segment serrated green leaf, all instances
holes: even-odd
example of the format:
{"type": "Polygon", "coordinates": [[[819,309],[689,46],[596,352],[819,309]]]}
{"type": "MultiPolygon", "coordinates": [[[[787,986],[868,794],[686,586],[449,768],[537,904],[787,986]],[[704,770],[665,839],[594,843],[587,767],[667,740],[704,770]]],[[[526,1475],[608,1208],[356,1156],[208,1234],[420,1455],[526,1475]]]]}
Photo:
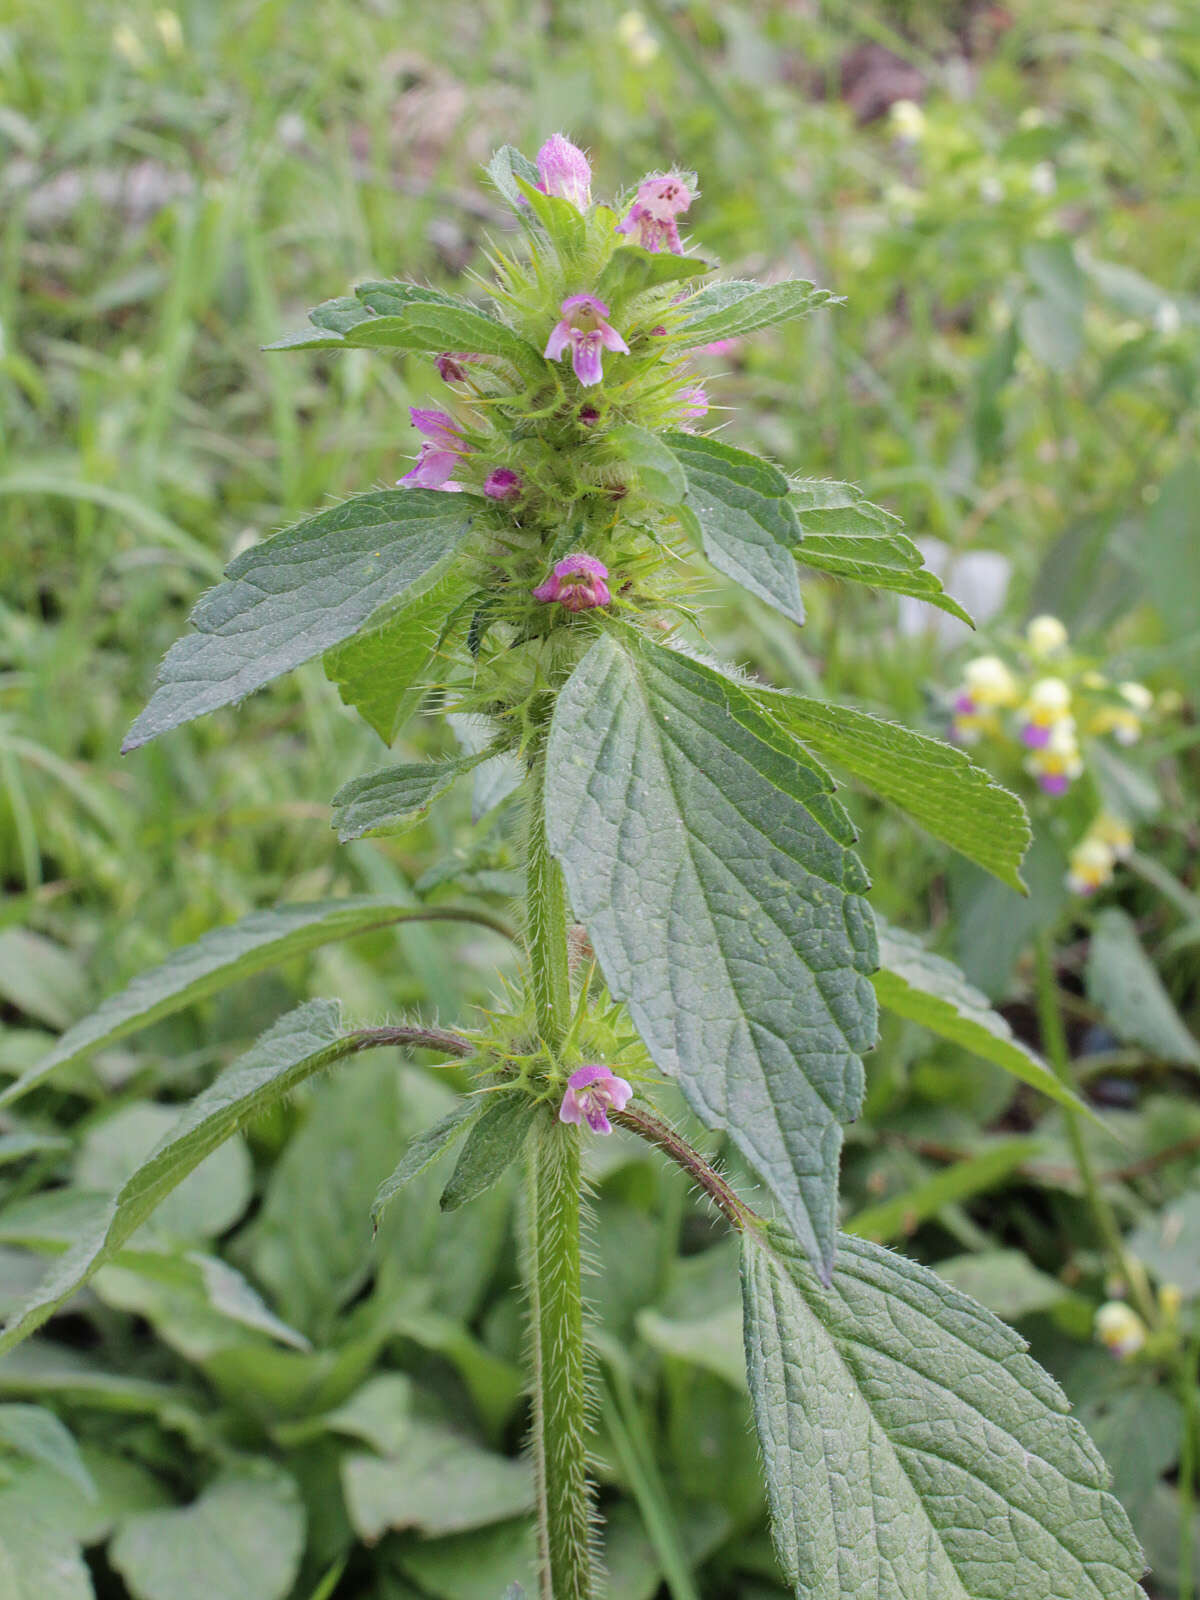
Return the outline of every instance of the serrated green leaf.
{"type": "Polygon", "coordinates": [[[391,745],[420,705],[429,686],[443,677],[447,664],[436,654],[447,625],[472,592],[472,580],[460,570],[453,552],[415,581],[404,594],[377,610],[356,634],[324,654],[325,675],[336,684],[342,702],[355,708],[387,745],[391,745]]]}
{"type": "Polygon", "coordinates": [[[663,442],[675,454],[686,475],[686,507],[692,518],[705,554],[716,568],[799,624],[804,621],[804,610],[793,552],[802,534],[788,497],[790,485],[785,475],[768,461],[710,438],[674,432],[663,435],[663,442]]]}
{"type": "Polygon", "coordinates": [[[333,823],[340,841],[344,843],[370,835],[397,834],[417,824],[437,799],[449,790],[458,778],[481,762],[482,757],[474,756],[435,762],[401,764],[359,777],[343,785],[332,799],[333,823]]]}
{"type": "Polygon", "coordinates": [[[370,1041],[361,1034],[347,1034],[342,1030],[340,1006],[330,1001],[309,1001],[283,1018],[248,1052],[184,1110],[174,1128],[32,1294],[13,1314],[0,1334],[0,1354],[30,1334],[114,1255],[153,1211],[155,1206],[231,1135],[310,1076],[370,1041]]]}
{"type": "Polygon", "coordinates": [[[773,1229],[768,1240],[744,1236],[743,1287],[749,1375],[779,1558],[799,1600],[844,1600],[848,1596],[934,1596],[941,1600],[1141,1600],[1142,1557],[1121,1507],[1106,1490],[1107,1469],[1055,1384],[1026,1354],[1020,1337],[923,1267],[860,1240],[843,1237],[831,1287],[824,1289],[793,1243],[773,1229]]]}
{"type": "Polygon", "coordinates": [[[493,185],[519,216],[527,215],[527,210],[522,193],[514,180],[518,176],[531,185],[540,181],[537,166],[514,147],[505,144],[497,150],[489,163],[487,171],[493,185]]]}
{"type": "Polygon", "coordinates": [[[921,599],[973,626],[971,616],[946,592],[937,576],[925,568],[920,550],[904,533],[899,519],[865,499],[860,490],[850,484],[819,480],[792,480],[791,498],[804,536],[796,554],[801,563],[834,576],[921,599]]]}
{"type": "Polygon", "coordinates": [[[860,711],[781,692],[755,690],[756,704],[823,758],[847,770],[876,793],[898,806],[935,837],[1018,890],[1025,889],[1018,869],[1031,837],[1028,818],[1020,800],[954,746],[860,711]]]}
{"type": "MultiPolygon", "coordinates": [[[[398,280],[371,280],[355,286],[354,300],[369,313],[379,316],[403,316],[412,305],[420,303],[444,307],[474,309],[470,304],[459,297],[426,286],[398,280]]],[[[360,317],[355,325],[364,319],[360,317]]]]}
{"type": "Polygon", "coordinates": [[[227,580],[201,598],[190,618],[197,632],[174,643],[163,661],[155,693],[128,733],[122,749],[128,751],[189,720],[236,701],[354,634],[382,604],[422,577],[466,536],[477,501],[472,497],[418,488],[362,494],[273,536],[236,558],[225,571],[227,580]]]}
{"type": "Polygon", "coordinates": [[[676,505],[683,499],[687,486],[684,473],[676,457],[659,436],[642,427],[626,424],[610,430],[604,441],[618,459],[634,466],[644,491],[668,505],[676,505]]]}
{"type": "Polygon", "coordinates": [[[989,1141],[975,1153],[955,1162],[901,1193],[857,1213],[846,1224],[846,1232],[882,1243],[903,1237],[946,1208],[998,1187],[1021,1166],[1035,1157],[1041,1148],[1037,1139],[1012,1138],[989,1141]]]}
{"type": "Polygon", "coordinates": [[[455,1211],[494,1185],[522,1151],[536,1108],[529,1096],[518,1093],[496,1094],[469,1127],[466,1139],[453,1172],[441,1196],[440,1205],[443,1211],[455,1211]]]}
{"type": "Polygon", "coordinates": [[[638,245],[626,244],[618,248],[602,272],[595,291],[598,297],[610,306],[615,314],[625,303],[648,290],[702,275],[709,270],[709,263],[695,257],[675,254],[669,251],[651,252],[638,245]]]}
{"type": "Polygon", "coordinates": [[[702,289],[679,308],[682,320],[668,334],[671,344],[686,348],[719,340],[741,337],[762,328],[805,315],[822,306],[839,302],[841,297],[803,280],[792,280],[767,286],[748,281],[717,282],[702,289]]]}
{"type": "Polygon", "coordinates": [[[989,1061],[1077,1113],[1094,1116],[1089,1107],[1064,1085],[1037,1054],[1016,1038],[1005,1018],[992,1009],[987,999],[952,962],[927,950],[917,936],[890,925],[876,914],[880,969],[872,979],[881,1005],[989,1061]]]}
{"type": "Polygon", "coordinates": [[[309,320],[315,327],[340,334],[372,315],[372,310],[356,296],[344,296],[325,301],[308,312],[309,320]]]}
{"type": "Polygon", "coordinates": [[[545,375],[545,364],[539,352],[504,323],[468,305],[423,296],[410,299],[398,313],[375,316],[351,327],[343,336],[346,347],[395,349],[422,352],[462,351],[500,357],[510,362],[519,372],[534,379],[545,375]]]}
{"type": "Polygon", "coordinates": [[[135,1600],[282,1600],[289,1595],[298,1572],[305,1542],[305,1512],[294,1481],[282,1472],[265,1470],[255,1473],[232,1471],[221,1477],[188,1507],[145,1512],[126,1520],[109,1547],[109,1556],[135,1600]]]}
{"type": "Polygon", "coordinates": [[[374,1543],[388,1530],[415,1529],[431,1537],[488,1525],[528,1511],[533,1505],[533,1477],[528,1464],[493,1454],[437,1424],[414,1421],[399,1459],[355,1454],[342,1461],[342,1479],[348,1513],[358,1534],[366,1543],[374,1543]]]}
{"type": "Polygon", "coordinates": [[[61,1036],[51,1051],[0,1095],[0,1108],[46,1081],[54,1072],[232,984],[301,953],[367,931],[409,921],[455,919],[461,914],[452,908],[415,908],[410,900],[381,895],[281,906],[253,913],[234,924],[214,930],[171,954],[163,964],[140,975],[61,1036]]]}
{"type": "Polygon", "coordinates": [[[261,347],[264,352],[274,352],[311,349],[346,349],[345,341],[340,332],[318,327],[298,330],[282,335],[277,339],[261,347]]]}
{"type": "Polygon", "coordinates": [[[725,1129],[766,1181],[807,1247],[827,1264],[832,1255],[840,1123],[857,1115],[862,1091],[861,1053],[875,1041],[873,924],[861,895],[867,879],[848,846],[853,834],[825,775],[800,761],[789,738],[760,714],[740,687],[699,663],[632,635],[619,644],[611,635],[597,640],[558,698],[548,746],[547,828],[551,849],[563,865],[575,912],[587,925],[612,993],[625,1001],[659,1068],[678,1080],[695,1112],[710,1126],[725,1129]]]}
{"type": "Polygon", "coordinates": [[[379,1187],[370,1210],[372,1225],[376,1230],[385,1211],[400,1190],[422,1174],[454,1143],[466,1133],[469,1125],[478,1118],[481,1108],[477,1100],[462,1099],[439,1122],[412,1140],[394,1171],[379,1187]]]}
{"type": "Polygon", "coordinates": [[[1111,906],[1097,916],[1089,948],[1086,973],[1087,994],[1123,1042],[1139,1045],[1160,1060],[1200,1067],[1200,1045],[1181,1020],[1153,965],[1140,943],[1135,925],[1123,911],[1111,906]]]}
{"type": "Polygon", "coordinates": [[[87,1498],[96,1499],[96,1486],[71,1433],[55,1413],[41,1406],[17,1403],[0,1404],[0,1444],[28,1459],[39,1461],[72,1481],[87,1498]]]}

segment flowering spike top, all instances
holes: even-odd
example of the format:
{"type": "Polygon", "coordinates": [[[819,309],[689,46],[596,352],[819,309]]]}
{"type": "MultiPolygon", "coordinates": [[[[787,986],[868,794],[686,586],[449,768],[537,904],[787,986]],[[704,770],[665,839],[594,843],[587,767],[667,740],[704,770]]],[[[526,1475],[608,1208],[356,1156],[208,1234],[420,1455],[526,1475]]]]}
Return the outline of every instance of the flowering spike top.
{"type": "Polygon", "coordinates": [[[627,342],[608,324],[609,306],[594,296],[584,292],[565,297],[560,306],[561,318],[552,331],[544,352],[547,360],[560,360],[567,348],[571,348],[573,368],[580,383],[585,386],[595,386],[603,378],[601,349],[629,354],[627,342]]]}
{"type": "Polygon", "coordinates": [[[614,1074],[605,1064],[595,1063],[582,1066],[570,1075],[558,1117],[564,1123],[580,1124],[584,1121],[593,1132],[604,1135],[611,1133],[612,1127],[607,1114],[609,1108],[618,1112],[624,1109],[633,1094],[631,1083],[614,1074]]]}
{"type": "Polygon", "coordinates": [[[459,486],[450,482],[461,457],[469,450],[457,421],[447,413],[437,410],[410,408],[412,423],[425,437],[414,467],[398,481],[403,484],[434,489],[454,489],[459,486]]]}
{"type": "Polygon", "coordinates": [[[677,218],[688,210],[695,196],[682,178],[673,173],[662,176],[650,176],[642,181],[630,210],[618,225],[616,231],[628,235],[635,243],[655,253],[665,246],[675,254],[682,254],[677,218]]]}
{"type": "Polygon", "coordinates": [[[568,555],[556,564],[550,577],[532,591],[534,598],[544,602],[559,602],[568,610],[573,612],[608,605],[612,598],[607,582],[608,570],[598,559],[585,553],[578,552],[568,555]]]}
{"type": "Polygon", "coordinates": [[[544,143],[538,153],[537,164],[540,181],[538,187],[547,195],[565,198],[582,212],[586,212],[591,204],[591,167],[583,152],[561,134],[554,134],[544,143]]]}

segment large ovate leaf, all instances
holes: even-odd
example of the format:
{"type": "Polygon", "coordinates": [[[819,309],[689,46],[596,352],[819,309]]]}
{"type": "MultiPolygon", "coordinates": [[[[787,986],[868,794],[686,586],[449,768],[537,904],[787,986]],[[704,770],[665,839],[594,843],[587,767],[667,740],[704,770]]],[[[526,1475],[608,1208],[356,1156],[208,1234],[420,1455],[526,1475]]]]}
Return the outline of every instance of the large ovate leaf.
{"type": "Polygon", "coordinates": [[[908,813],[928,832],[1016,889],[1024,889],[1018,868],[1032,836],[1023,803],[956,747],[858,710],[784,693],[755,691],[758,705],[825,759],[847,770],[871,789],[908,813]]]}
{"type": "Polygon", "coordinates": [[[759,329],[805,315],[822,306],[839,302],[840,297],[805,280],[790,280],[766,287],[744,279],[711,284],[702,289],[679,308],[682,320],[671,329],[669,337],[672,344],[687,348],[706,343],[744,336],[759,329]]]}
{"type": "Polygon", "coordinates": [[[341,1057],[371,1044],[371,1034],[345,1033],[338,1004],[312,1000],[285,1016],[242,1057],[182,1112],[174,1128],[136,1170],[108,1206],[82,1230],[77,1241],[56,1264],[44,1282],[12,1314],[0,1335],[0,1353],[27,1337],[112,1257],[169,1194],[215,1149],[267,1107],[289,1094],[303,1081],[341,1057]]]}
{"type": "Polygon", "coordinates": [[[0,1404],[0,1446],[32,1460],[39,1461],[70,1480],[89,1499],[95,1499],[97,1490],[73,1436],[56,1414],[42,1406],[19,1403],[0,1404]]]}
{"type": "Polygon", "coordinates": [[[749,1375],[779,1558],[799,1600],[837,1600],[866,1595],[904,1600],[1141,1600],[1142,1559],[1124,1513],[1107,1489],[1107,1469],[1056,1385],[1026,1354],[1020,1337],[925,1268],[861,1240],[843,1237],[831,1286],[824,1287],[793,1243],[773,1228],[765,1239],[748,1231],[743,1250],[743,1290],[749,1375]]]}
{"type": "Polygon", "coordinates": [[[11,1506],[0,1496],[0,1600],[94,1600],[95,1592],[83,1553],[72,1533],[58,1526],[50,1508],[11,1506]]]}
{"type": "Polygon", "coordinates": [[[1112,906],[1099,914],[1090,941],[1086,975],[1089,998],[1096,1004],[1119,1039],[1140,1046],[1161,1060],[1200,1067],[1200,1046],[1181,1019],[1154,966],[1141,945],[1134,922],[1121,910],[1112,906]]]}
{"type": "Polygon", "coordinates": [[[58,1070],[232,984],[301,953],[366,931],[408,921],[454,919],[462,915],[453,908],[415,908],[409,900],[382,895],[281,906],[252,913],[233,925],[216,929],[172,953],[163,964],[140,975],[61,1036],[52,1050],[0,1095],[2,1107],[45,1081],[58,1070]]]}
{"type": "Polygon", "coordinates": [[[344,843],[370,835],[395,834],[416,825],[438,798],[449,790],[457,779],[482,761],[482,755],[440,761],[400,764],[356,778],[342,786],[332,798],[333,822],[340,841],[344,843]]]}
{"type": "Polygon", "coordinates": [[[973,619],[946,591],[937,576],[925,568],[920,549],[904,534],[899,518],[866,500],[859,489],[850,484],[819,480],[792,481],[792,501],[804,536],[796,555],[802,564],[838,577],[921,599],[971,625],[973,619]]]}
{"type": "Polygon", "coordinates": [[[708,558],[717,569],[800,624],[805,618],[793,551],[802,534],[788,496],[790,487],[785,474],[764,459],[709,438],[679,432],[664,434],[663,439],[686,473],[686,511],[708,558]]]}
{"type": "Polygon", "coordinates": [[[190,617],[197,632],[176,641],[163,660],[155,693],[128,733],[123,748],[126,752],[189,720],[236,701],[354,634],[381,604],[398,595],[436,566],[465,536],[478,503],[471,497],[423,489],[398,489],[359,495],[272,537],[241,554],[226,568],[226,581],[204,595],[190,617]]]}
{"type": "Polygon", "coordinates": [[[305,1512],[294,1482],[280,1471],[231,1471],[216,1480],[190,1507],[145,1512],[126,1520],[110,1546],[110,1558],[135,1600],[283,1600],[291,1593],[305,1545],[305,1512]]]}
{"type": "Polygon", "coordinates": [[[429,686],[443,677],[446,664],[437,652],[446,627],[471,594],[472,580],[457,567],[453,552],[416,581],[403,594],[380,609],[356,634],[324,654],[325,675],[336,684],[343,702],[355,708],[387,745],[391,745],[420,705],[429,686]]]}
{"type": "Polygon", "coordinates": [[[611,991],[625,1001],[658,1066],[677,1080],[701,1120],[728,1133],[766,1181],[805,1245],[826,1266],[832,1258],[840,1124],[857,1115],[863,1087],[860,1054],[875,1041],[874,995],[867,977],[875,963],[873,923],[862,899],[866,876],[850,848],[852,832],[824,773],[801,761],[791,740],[756,710],[744,690],[707,666],[631,634],[598,639],[559,696],[549,739],[546,796],[548,842],[563,866],[575,912],[587,926],[611,991]]]}
{"type": "Polygon", "coordinates": [[[992,1063],[1074,1111],[1090,1115],[1089,1109],[1049,1068],[1037,1054],[1016,1038],[1007,1022],[952,962],[927,950],[917,936],[890,925],[876,915],[880,967],[872,979],[881,1005],[992,1063]]]}

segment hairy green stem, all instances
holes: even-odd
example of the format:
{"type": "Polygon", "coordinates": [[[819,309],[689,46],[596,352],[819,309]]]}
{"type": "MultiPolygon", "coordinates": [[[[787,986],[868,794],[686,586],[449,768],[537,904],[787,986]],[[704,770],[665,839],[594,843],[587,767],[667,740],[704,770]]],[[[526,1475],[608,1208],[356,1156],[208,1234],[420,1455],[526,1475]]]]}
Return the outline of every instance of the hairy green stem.
{"type": "MultiPolygon", "coordinates": [[[[1062,1113],[1075,1164],[1083,1185],[1096,1230],[1116,1269],[1124,1279],[1142,1317],[1152,1326],[1157,1319],[1157,1309],[1142,1267],[1128,1252],[1115,1215],[1103,1191],[1086,1144],[1079,1116],[1069,1107],[1063,1106],[1062,1113]]],[[[1038,936],[1035,949],[1037,1007],[1043,1048],[1056,1075],[1068,1087],[1075,1090],[1068,1045],[1059,1002],[1050,935],[1043,933],[1038,936]]]]}
{"type": "Polygon", "coordinates": [[[540,1116],[530,1134],[527,1167],[528,1258],[533,1376],[533,1439],[541,1600],[592,1600],[591,1494],[588,1487],[585,1443],[587,1408],[580,1242],[581,1174],[579,1130],[540,1116]]]}
{"type": "Polygon", "coordinates": [[[565,892],[561,870],[549,851],[545,834],[544,757],[534,767],[527,831],[525,938],[538,1029],[544,1043],[556,1052],[567,1031],[571,1015],[565,892]]]}

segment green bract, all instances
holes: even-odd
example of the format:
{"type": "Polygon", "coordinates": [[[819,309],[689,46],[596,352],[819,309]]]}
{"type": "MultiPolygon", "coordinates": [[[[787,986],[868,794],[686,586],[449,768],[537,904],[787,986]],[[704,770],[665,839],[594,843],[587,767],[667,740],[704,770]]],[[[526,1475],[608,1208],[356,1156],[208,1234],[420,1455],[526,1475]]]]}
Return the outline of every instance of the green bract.
{"type": "MultiPolygon", "coordinates": [[[[862,711],[778,691],[704,658],[691,604],[700,560],[801,625],[804,567],[923,599],[963,617],[892,517],[845,484],[794,481],[777,465],[702,432],[708,402],[687,352],[833,306],[836,296],[809,283],[715,280],[677,231],[696,194],[691,174],[649,174],[619,213],[591,202],[587,158],[558,135],[531,161],[505,147],[489,173],[521,224],[518,249],[492,254],[491,306],[414,284],[372,281],[312,312],[312,329],[271,346],[436,356],[447,409],[414,410],[422,451],[396,487],[355,496],[245,551],[201,601],[125,744],[130,749],[249,694],[312,657],[387,746],[434,691],[461,751],[349,778],[332,801],[341,839],[395,832],[420,820],[461,775],[474,772],[476,817],[511,801],[523,826],[522,984],[470,1029],[345,1026],[337,1003],[314,999],[285,1016],[122,1166],[116,1196],[73,1195],[8,1223],[60,1261],[10,1316],[0,1351],[34,1331],[91,1279],[109,1303],[159,1322],[230,1390],[253,1391],[284,1437],[345,1432],[371,1446],[339,1463],[348,1526],[370,1544],[392,1529],[446,1534],[486,1528],[534,1509],[542,1594],[572,1600],[594,1595],[581,1251],[582,1141],[618,1122],[678,1162],[743,1238],[746,1352],[782,1566],[807,1600],[1132,1600],[1139,1559],[1094,1452],[1014,1335],[923,1269],[837,1232],[842,1127],[859,1114],[879,1001],[1072,1107],[1079,1104],[952,966],[873,917],[853,826],[823,761],[844,770],[941,840],[1015,888],[1029,832],[1022,806],[958,750],[862,711]],[[393,1373],[354,1396],[382,1346],[399,1336],[452,1361],[497,1439],[521,1393],[512,1365],[407,1295],[403,1228],[440,1193],[441,1212],[506,1201],[508,1167],[523,1163],[533,1471],[408,1414],[408,1386],[393,1373]],[[372,1048],[430,1049],[459,1068],[460,1097],[439,1090],[407,1148],[358,1170],[380,1095],[399,1093],[393,1077],[335,1077],[333,1110],[306,1125],[255,1224],[254,1274],[280,1292],[283,1322],[240,1274],[194,1248],[171,1268],[157,1235],[135,1237],[161,1201],[227,1140],[310,1078],[372,1048]],[[401,1240],[356,1337],[319,1372],[307,1342],[319,1313],[308,1279],[329,1280],[337,1307],[361,1291],[367,1270],[344,1234],[295,1235],[291,1216],[311,1181],[305,1147],[401,1240]],[[664,1077],[762,1182],[774,1219],[766,1223],[655,1109],[664,1077]],[[262,1339],[250,1365],[226,1341],[230,1324],[262,1339]]],[[[427,917],[511,930],[484,902],[441,906],[383,895],[262,910],[179,951],[78,1023],[2,1096],[6,1103],[170,1013],[319,945],[427,917]]],[[[138,1595],[184,1600],[218,1540],[249,1594],[282,1597],[296,1577],[302,1537],[291,1480],[242,1472],[222,1441],[222,1471],[186,1511],[150,1509],[126,1522],[110,1558],[138,1595]],[[261,1522],[274,1529],[267,1558],[255,1548],[261,1522]]],[[[1037,1146],[1007,1139],[927,1185],[931,1211],[1016,1168],[1037,1146]]],[[[87,1486],[87,1469],[43,1416],[8,1412],[0,1434],[87,1486]]],[[[658,1320],[656,1342],[704,1343],[694,1317],[658,1320]]],[[[0,1518],[0,1587],[24,1594],[5,1570],[26,1548],[0,1518]]],[[[67,1541],[53,1592],[84,1595],[67,1541]]],[[[884,1206],[849,1224],[890,1235],[899,1221],[884,1206]]],[[[1157,1043],[1170,1030],[1148,1012],[1126,1026],[1157,1043]]],[[[659,1517],[664,1571],[682,1561],[659,1517]]],[[[728,1376],[729,1344],[700,1363],[728,1376]]],[[[431,894],[452,874],[438,870],[416,884],[431,894]]],[[[643,1473],[646,1506],[665,1492],[643,1473]]]]}

